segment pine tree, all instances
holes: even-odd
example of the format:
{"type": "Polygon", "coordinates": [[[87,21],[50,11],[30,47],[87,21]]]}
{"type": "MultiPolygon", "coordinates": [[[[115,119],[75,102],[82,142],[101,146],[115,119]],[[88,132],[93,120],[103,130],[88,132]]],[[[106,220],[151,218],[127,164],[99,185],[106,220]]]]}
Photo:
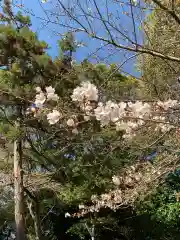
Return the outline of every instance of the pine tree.
{"type": "Polygon", "coordinates": [[[51,81],[51,80],[57,72],[57,67],[52,62],[51,58],[44,53],[47,48],[47,43],[39,41],[35,33],[30,30],[31,23],[29,17],[25,17],[19,12],[15,15],[12,11],[10,1],[6,0],[4,3],[3,13],[1,14],[0,37],[0,49],[1,53],[0,60],[1,71],[0,92],[1,105],[5,110],[5,112],[10,111],[10,115],[8,118],[4,115],[4,120],[1,124],[1,133],[5,136],[7,141],[14,141],[14,184],[15,206],[16,238],[18,240],[27,239],[26,234],[24,218],[25,210],[23,178],[24,173],[23,166],[25,157],[23,151],[27,128],[26,119],[27,121],[26,110],[31,103],[32,95],[34,91],[34,86],[37,85],[45,86],[45,81],[51,81]]]}

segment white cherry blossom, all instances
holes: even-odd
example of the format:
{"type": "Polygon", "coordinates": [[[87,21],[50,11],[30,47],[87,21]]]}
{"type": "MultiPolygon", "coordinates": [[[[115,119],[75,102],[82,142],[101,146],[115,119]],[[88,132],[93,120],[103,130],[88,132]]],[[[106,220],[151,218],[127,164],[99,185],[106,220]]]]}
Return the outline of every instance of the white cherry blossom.
{"type": "Polygon", "coordinates": [[[164,109],[164,110],[168,110],[168,109],[173,107],[178,104],[178,101],[176,100],[172,100],[170,99],[164,102],[160,101],[157,102],[157,106],[158,106],[164,109]]]}
{"type": "Polygon", "coordinates": [[[79,133],[77,128],[74,128],[72,131],[73,134],[78,134],[79,133]]]}
{"type": "Polygon", "coordinates": [[[113,176],[112,179],[113,183],[118,186],[120,185],[120,181],[119,177],[115,176],[113,176]]]}
{"type": "Polygon", "coordinates": [[[95,85],[90,83],[89,81],[85,82],[82,82],[80,87],[75,88],[71,97],[72,99],[72,101],[77,102],[81,102],[79,103],[86,101],[97,101],[98,99],[98,91],[95,85]]]}
{"type": "Polygon", "coordinates": [[[155,131],[156,131],[160,130],[162,133],[169,132],[172,128],[173,130],[174,126],[167,123],[158,123],[156,129],[155,127],[155,131]]]}
{"type": "Polygon", "coordinates": [[[116,125],[116,131],[120,131],[125,130],[128,128],[128,123],[124,121],[119,121],[121,122],[117,122],[116,125]]]}
{"type": "Polygon", "coordinates": [[[125,116],[125,111],[123,107],[119,104],[119,105],[110,101],[109,100],[106,104],[105,110],[109,112],[110,116],[110,120],[113,122],[115,122],[119,120],[124,114],[125,116]]]}
{"type": "Polygon", "coordinates": [[[73,119],[68,119],[67,121],[67,125],[71,127],[74,127],[75,125],[75,123],[73,119]]]}
{"type": "Polygon", "coordinates": [[[101,125],[104,126],[108,125],[110,121],[110,112],[106,110],[103,104],[103,103],[100,102],[98,105],[98,107],[94,110],[96,119],[101,122],[101,125]]]}
{"type": "Polygon", "coordinates": [[[65,214],[65,218],[71,217],[71,216],[67,211],[65,214]]]}
{"type": "Polygon", "coordinates": [[[143,118],[143,116],[148,115],[150,114],[151,108],[150,104],[146,103],[142,103],[141,101],[136,101],[138,102],[132,103],[133,102],[128,103],[128,105],[131,111],[131,115],[134,117],[141,118],[143,118]]]}
{"type": "Polygon", "coordinates": [[[99,103],[97,108],[94,110],[95,114],[97,120],[100,121],[102,126],[108,125],[110,122],[114,123],[116,122],[124,116],[125,116],[126,112],[125,111],[126,104],[124,103],[117,104],[111,101],[108,101],[104,106],[103,103],[99,103]]]}
{"type": "Polygon", "coordinates": [[[39,87],[36,87],[36,89],[35,89],[37,93],[43,92],[41,91],[43,90],[39,87]]]}
{"type": "Polygon", "coordinates": [[[47,115],[47,119],[50,125],[52,125],[58,122],[62,116],[62,115],[59,111],[55,110],[54,110],[48,114],[47,115]]]}
{"type": "Polygon", "coordinates": [[[40,92],[40,93],[36,95],[35,100],[35,105],[38,107],[42,107],[43,103],[46,101],[46,97],[44,93],[42,92],[40,92]]]}
{"type": "Polygon", "coordinates": [[[55,93],[55,89],[51,86],[47,87],[46,86],[46,90],[47,94],[54,94],[55,93]]]}
{"type": "Polygon", "coordinates": [[[51,86],[47,87],[46,86],[47,100],[58,101],[59,99],[58,95],[56,94],[55,93],[55,89],[51,86]]]}
{"type": "MultiPolygon", "coordinates": [[[[163,133],[173,128],[174,128],[169,117],[169,123],[165,114],[165,112],[161,113],[161,110],[166,111],[170,108],[174,107],[178,104],[177,100],[172,100],[170,99],[164,102],[160,101],[156,102],[156,104],[152,103],[151,106],[149,103],[140,101],[132,102],[123,102],[117,103],[112,101],[102,102],[98,102],[98,90],[96,86],[88,81],[84,81],[79,86],[75,88],[71,97],[72,101],[76,102],[83,112],[85,121],[89,121],[91,116],[95,117],[97,121],[99,121],[102,127],[110,125],[110,124],[115,126],[117,131],[124,131],[124,138],[130,138],[134,136],[139,127],[152,120],[156,125],[155,131],[156,130],[160,129],[163,133]]],[[[36,107],[40,108],[45,107],[44,104],[46,100],[58,101],[59,99],[58,95],[55,93],[55,89],[51,86],[46,87],[45,94],[40,87],[36,87],[36,92],[35,103],[36,107]]],[[[56,124],[62,116],[57,110],[53,110],[46,116],[50,124],[56,124]]],[[[67,125],[71,127],[75,127],[74,117],[72,117],[66,121],[67,125]]],[[[77,127],[71,130],[73,134],[78,134],[77,127]]],[[[38,114],[42,114],[41,110],[38,114]]]]}
{"type": "Polygon", "coordinates": [[[83,82],[82,85],[86,90],[85,93],[85,97],[86,97],[88,101],[97,101],[98,99],[98,92],[97,87],[93,84],[92,84],[89,82],[83,82]]]}
{"type": "Polygon", "coordinates": [[[86,207],[82,204],[79,204],[79,209],[84,209],[86,207]]]}
{"type": "Polygon", "coordinates": [[[84,109],[87,114],[91,112],[90,111],[93,109],[92,105],[88,104],[89,105],[86,105],[84,109]]]}

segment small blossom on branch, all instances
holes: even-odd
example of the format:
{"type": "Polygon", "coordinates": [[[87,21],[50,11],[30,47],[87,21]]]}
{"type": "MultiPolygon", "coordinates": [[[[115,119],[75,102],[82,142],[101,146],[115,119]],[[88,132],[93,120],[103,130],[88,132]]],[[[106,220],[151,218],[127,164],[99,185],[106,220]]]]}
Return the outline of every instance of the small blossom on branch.
{"type": "Polygon", "coordinates": [[[65,218],[70,218],[71,216],[67,211],[65,214],[65,218]]]}
{"type": "Polygon", "coordinates": [[[67,125],[71,127],[74,127],[75,125],[75,123],[73,119],[68,119],[67,121],[67,125]]]}
{"type": "Polygon", "coordinates": [[[86,207],[82,204],[79,204],[79,208],[80,210],[85,208],[86,207]]]}
{"type": "Polygon", "coordinates": [[[35,89],[37,93],[35,99],[35,103],[37,107],[39,106],[43,107],[42,106],[47,99],[47,101],[51,100],[54,101],[58,101],[59,99],[58,95],[56,94],[55,93],[55,89],[51,86],[47,87],[46,88],[46,93],[44,93],[40,87],[36,87],[36,89],[35,89]]]}
{"type": "Polygon", "coordinates": [[[98,121],[100,121],[102,126],[105,126],[112,122],[116,122],[124,116],[126,115],[125,109],[126,105],[126,103],[120,103],[119,105],[111,101],[108,101],[104,106],[104,104],[100,102],[98,105],[98,107],[94,110],[95,116],[98,121]]]}
{"type": "Polygon", "coordinates": [[[72,133],[77,135],[79,132],[77,128],[74,128],[72,131],[72,133]]]}
{"type": "Polygon", "coordinates": [[[58,101],[59,99],[58,95],[56,94],[55,93],[55,89],[50,86],[48,87],[46,87],[47,99],[48,100],[58,101]]]}
{"type": "Polygon", "coordinates": [[[139,101],[138,101],[134,103],[129,102],[131,103],[128,103],[128,107],[130,108],[131,112],[130,111],[130,116],[140,118],[144,118],[142,117],[147,116],[149,115],[151,111],[151,107],[150,104],[146,103],[143,103],[139,101]]]}
{"type": "Polygon", "coordinates": [[[71,97],[72,99],[72,101],[82,103],[82,102],[93,101],[98,101],[98,91],[97,87],[93,84],[92,84],[88,81],[86,82],[82,82],[80,87],[75,88],[71,97]]]}
{"type": "Polygon", "coordinates": [[[46,100],[46,97],[44,93],[43,92],[39,92],[39,94],[37,94],[35,100],[35,104],[38,108],[42,108],[42,106],[46,100]]]}
{"type": "Polygon", "coordinates": [[[138,163],[126,169],[118,176],[113,176],[112,179],[114,183],[118,189],[114,190],[110,190],[108,193],[104,193],[100,195],[92,195],[91,199],[92,203],[91,205],[83,205],[83,208],[79,209],[78,213],[73,214],[73,217],[82,217],[90,213],[94,213],[98,212],[104,208],[109,208],[115,211],[121,207],[124,206],[130,205],[134,206],[135,202],[139,196],[146,196],[151,189],[154,189],[154,186],[157,186],[159,181],[164,174],[168,174],[170,171],[174,169],[174,161],[171,160],[171,165],[167,165],[167,160],[163,155],[161,163],[154,168],[151,164],[147,163],[138,163]]]}
{"type": "Polygon", "coordinates": [[[47,119],[50,125],[52,125],[56,123],[62,118],[62,114],[58,111],[57,110],[53,110],[53,111],[47,114],[47,119]]]}
{"type": "Polygon", "coordinates": [[[36,87],[35,89],[37,93],[43,92],[42,91],[40,87],[36,87]]]}
{"type": "Polygon", "coordinates": [[[160,107],[165,110],[169,110],[168,109],[173,107],[177,105],[178,104],[177,100],[173,100],[169,99],[169,100],[164,102],[160,101],[157,102],[157,106],[160,107]]]}
{"type": "MultiPolygon", "coordinates": [[[[157,125],[155,128],[156,131],[160,129],[163,132],[169,131],[173,128],[172,115],[171,111],[171,120],[168,110],[180,104],[175,100],[170,99],[164,102],[160,101],[150,104],[146,102],[139,101],[133,102],[123,102],[118,103],[110,101],[104,102],[106,103],[100,102],[98,103],[99,96],[98,95],[98,90],[96,86],[88,81],[83,81],[81,85],[75,88],[71,97],[72,101],[76,103],[79,108],[85,113],[84,120],[88,122],[93,115],[97,121],[99,121],[101,126],[104,127],[110,125],[114,125],[117,131],[123,131],[124,133],[123,137],[129,139],[135,136],[137,131],[139,127],[145,125],[146,122],[151,122],[157,125]]],[[[55,95],[55,89],[51,86],[45,88],[46,90],[45,94],[40,87],[35,88],[37,93],[36,96],[35,103],[38,108],[42,108],[43,104],[47,101],[51,100],[56,102],[60,99],[56,93],[55,95]]],[[[50,113],[47,117],[50,124],[56,124],[62,116],[58,115],[61,114],[55,110],[54,113],[50,113]]],[[[73,118],[66,121],[66,122],[69,127],[75,127],[75,123],[73,118]]],[[[74,134],[78,134],[78,130],[74,128],[72,131],[74,134]]]]}
{"type": "Polygon", "coordinates": [[[113,176],[112,179],[113,183],[118,186],[120,185],[120,180],[117,176],[113,176]]]}

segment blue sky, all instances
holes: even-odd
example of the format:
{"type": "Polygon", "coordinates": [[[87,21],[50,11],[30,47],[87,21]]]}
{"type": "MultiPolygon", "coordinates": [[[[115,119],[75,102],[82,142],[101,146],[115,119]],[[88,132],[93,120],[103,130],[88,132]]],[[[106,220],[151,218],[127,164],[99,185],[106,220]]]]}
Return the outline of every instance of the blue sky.
{"type": "MultiPolygon", "coordinates": [[[[48,18],[54,22],[55,16],[59,9],[55,6],[58,0],[50,0],[44,4],[39,0],[13,0],[14,5],[18,5],[23,4],[24,13],[25,13],[31,16],[32,24],[32,29],[37,32],[40,39],[45,40],[49,44],[50,48],[48,51],[50,55],[54,57],[58,55],[57,41],[63,36],[61,35],[69,30],[67,28],[63,28],[57,24],[48,23],[42,20],[44,19],[48,20],[48,18]]],[[[86,58],[90,56],[90,61],[99,61],[107,63],[115,63],[122,64],[125,60],[127,58],[133,55],[135,53],[125,53],[116,49],[114,49],[110,46],[104,48],[97,52],[98,58],[94,59],[92,53],[96,52],[97,48],[101,47],[103,43],[94,39],[87,37],[88,36],[79,32],[76,36],[77,40],[83,41],[87,46],[79,48],[77,52],[75,53],[74,58],[79,62],[86,58]]],[[[119,12],[117,14],[117,5],[109,4],[108,8],[111,13],[119,17],[118,21],[120,21],[121,26],[126,29],[130,37],[134,36],[133,35],[133,27],[131,18],[127,16],[124,12],[130,12],[130,7],[125,4],[119,9],[123,12],[119,12]]],[[[123,70],[130,73],[134,75],[139,75],[135,68],[135,63],[134,59],[130,61],[123,65],[123,70]]],[[[98,20],[93,20],[92,24],[100,36],[106,36],[106,32],[98,20]]],[[[106,9],[104,5],[105,0],[98,0],[100,11],[103,13],[106,9]]],[[[137,37],[140,42],[142,33],[139,30],[137,22],[136,25],[137,37]]],[[[58,21],[62,23],[66,23],[66,19],[62,16],[58,21]]],[[[18,7],[14,7],[15,12],[21,9],[18,7]]],[[[61,0],[61,2],[65,2],[66,5],[69,0],[61,0]]],[[[135,14],[138,16],[139,13],[137,11],[134,7],[135,14]]],[[[120,42],[127,45],[127,42],[121,40],[120,42]]],[[[84,24],[85,19],[81,18],[81,20],[84,24]]],[[[87,1],[81,0],[83,7],[83,3],[87,1]]],[[[124,1],[129,3],[129,1],[127,0],[124,1]]],[[[76,7],[74,4],[74,10],[76,7]]],[[[73,5],[73,0],[71,1],[73,5]]],[[[109,3],[112,1],[108,1],[109,3]]]]}

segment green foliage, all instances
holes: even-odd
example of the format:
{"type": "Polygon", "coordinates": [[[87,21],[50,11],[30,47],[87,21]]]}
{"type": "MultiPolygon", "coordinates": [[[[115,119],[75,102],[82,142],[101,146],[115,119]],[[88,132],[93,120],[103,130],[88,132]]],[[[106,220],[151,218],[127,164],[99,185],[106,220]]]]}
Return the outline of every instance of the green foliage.
{"type": "Polygon", "coordinates": [[[83,220],[79,221],[78,223],[74,224],[73,225],[67,232],[68,233],[69,233],[73,236],[77,236],[79,240],[80,239],[82,239],[83,240],[88,238],[89,237],[87,227],[86,229],[85,224],[83,220]]]}
{"type": "Polygon", "coordinates": [[[63,58],[65,53],[69,51],[71,53],[76,51],[76,46],[77,48],[73,34],[71,32],[67,32],[69,33],[66,33],[62,39],[57,42],[59,43],[60,57],[62,57],[63,58]]]}
{"type": "Polygon", "coordinates": [[[18,138],[18,136],[19,138],[21,134],[20,130],[9,124],[6,124],[1,122],[0,127],[0,131],[2,135],[6,137],[8,141],[12,141],[12,142],[18,138]]]}
{"type": "Polygon", "coordinates": [[[18,11],[15,17],[16,21],[17,21],[23,24],[23,25],[27,25],[29,28],[31,25],[31,21],[29,16],[23,16],[21,12],[19,11],[18,11]]]}
{"type": "Polygon", "coordinates": [[[166,183],[164,184],[156,190],[156,192],[146,199],[139,205],[138,204],[140,214],[144,213],[148,213],[151,217],[152,219],[167,225],[170,227],[178,227],[180,222],[180,203],[176,196],[176,195],[180,190],[180,180],[179,171],[174,172],[176,173],[171,173],[166,180],[166,183]]]}

